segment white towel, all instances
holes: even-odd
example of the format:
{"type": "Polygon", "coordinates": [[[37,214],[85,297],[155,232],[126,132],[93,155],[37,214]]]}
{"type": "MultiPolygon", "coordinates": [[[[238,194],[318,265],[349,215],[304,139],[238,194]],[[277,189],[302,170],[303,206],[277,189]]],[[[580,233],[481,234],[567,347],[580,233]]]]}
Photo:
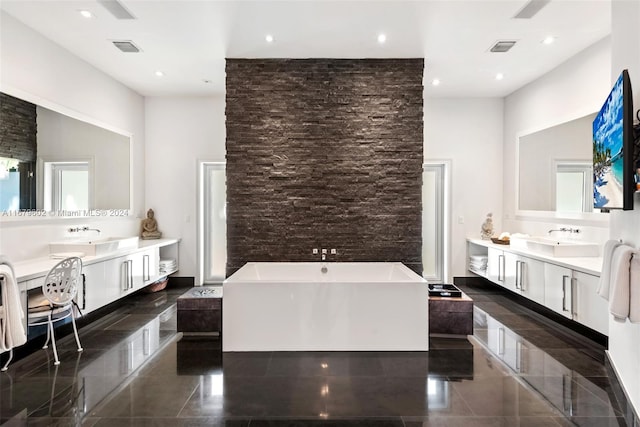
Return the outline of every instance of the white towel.
{"type": "Polygon", "coordinates": [[[635,249],[626,245],[620,245],[614,251],[611,266],[609,305],[609,312],[613,315],[615,320],[624,322],[629,315],[630,301],[630,261],[635,249]]]}
{"type": "Polygon", "coordinates": [[[621,245],[621,242],[614,240],[610,240],[605,243],[603,251],[603,263],[597,292],[599,296],[608,301],[610,293],[611,273],[611,264],[614,251],[617,247],[621,245]]]}
{"type": "Polygon", "coordinates": [[[2,286],[2,318],[0,321],[0,336],[2,339],[0,342],[0,352],[8,351],[15,347],[22,345],[26,342],[27,338],[24,326],[24,312],[20,300],[20,292],[11,266],[6,264],[0,264],[0,286],[2,286]]]}
{"type": "Polygon", "coordinates": [[[640,323],[640,251],[635,251],[630,263],[630,309],[629,320],[633,323],[640,323]]]}

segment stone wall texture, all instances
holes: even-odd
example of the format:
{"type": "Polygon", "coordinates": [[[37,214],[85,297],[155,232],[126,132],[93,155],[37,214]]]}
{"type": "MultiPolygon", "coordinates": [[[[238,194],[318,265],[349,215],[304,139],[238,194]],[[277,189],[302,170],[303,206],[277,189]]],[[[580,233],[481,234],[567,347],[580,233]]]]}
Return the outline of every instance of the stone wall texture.
{"type": "Polygon", "coordinates": [[[0,157],[14,158],[26,162],[36,162],[36,135],[37,131],[36,116],[36,105],[13,97],[4,93],[0,93],[0,157]]]}
{"type": "Polygon", "coordinates": [[[312,248],[337,249],[337,255],[328,254],[327,261],[399,261],[422,274],[421,201],[423,146],[423,59],[227,59],[226,67],[227,275],[231,274],[248,261],[320,261],[320,255],[312,255],[312,248]]]}

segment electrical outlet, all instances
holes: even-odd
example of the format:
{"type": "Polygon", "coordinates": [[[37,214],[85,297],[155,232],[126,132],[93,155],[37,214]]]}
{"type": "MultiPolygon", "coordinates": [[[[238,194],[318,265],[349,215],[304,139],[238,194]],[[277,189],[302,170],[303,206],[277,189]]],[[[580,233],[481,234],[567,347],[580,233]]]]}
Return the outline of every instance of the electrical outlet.
{"type": "Polygon", "coordinates": [[[322,249],[322,254],[327,254],[327,249],[322,249]]]}
{"type": "Polygon", "coordinates": [[[319,249],[315,248],[312,250],[312,254],[316,255],[318,254],[318,250],[319,249]]]}
{"type": "Polygon", "coordinates": [[[464,217],[462,216],[458,216],[458,224],[464,224],[464,217]]]}
{"type": "Polygon", "coordinates": [[[331,249],[330,253],[333,255],[337,254],[337,250],[335,249],[331,249]]]}

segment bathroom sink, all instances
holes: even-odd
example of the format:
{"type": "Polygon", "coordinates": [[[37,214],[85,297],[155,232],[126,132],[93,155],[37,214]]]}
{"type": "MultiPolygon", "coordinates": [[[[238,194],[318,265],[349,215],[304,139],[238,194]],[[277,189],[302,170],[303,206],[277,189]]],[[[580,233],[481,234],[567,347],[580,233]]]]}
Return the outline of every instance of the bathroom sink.
{"type": "Polygon", "coordinates": [[[94,256],[101,255],[121,250],[133,248],[138,248],[139,237],[134,237],[115,237],[91,239],[81,239],[55,242],[51,242],[49,246],[50,253],[81,252],[88,256],[94,256]]]}
{"type": "Polygon", "coordinates": [[[544,237],[513,237],[510,242],[511,247],[515,249],[523,249],[549,256],[558,257],[595,257],[599,256],[599,245],[594,243],[577,241],[568,241],[544,237]]]}

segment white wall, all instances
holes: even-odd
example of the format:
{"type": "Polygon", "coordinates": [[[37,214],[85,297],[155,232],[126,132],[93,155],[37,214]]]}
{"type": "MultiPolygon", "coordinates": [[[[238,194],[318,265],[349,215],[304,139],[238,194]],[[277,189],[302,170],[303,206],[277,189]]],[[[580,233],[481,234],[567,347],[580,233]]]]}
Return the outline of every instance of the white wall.
{"type": "Polygon", "coordinates": [[[489,212],[493,213],[495,230],[499,234],[501,230],[502,204],[502,164],[503,102],[502,98],[480,98],[476,99],[446,98],[426,98],[424,102],[424,160],[451,160],[451,201],[449,221],[451,225],[450,241],[451,245],[449,254],[450,264],[448,280],[456,276],[467,276],[466,267],[466,237],[479,237],[481,226],[489,212]]]}
{"type": "Polygon", "coordinates": [[[584,240],[605,241],[608,234],[608,216],[595,221],[563,220],[558,224],[557,218],[540,216],[523,218],[516,218],[516,141],[519,134],[536,131],[599,111],[611,88],[610,84],[611,42],[610,38],[606,38],[586,49],[548,73],[505,98],[504,133],[504,154],[502,167],[504,175],[504,227],[511,232],[524,232],[532,234],[545,234],[548,229],[573,223],[580,224],[584,240]]]}
{"type": "MultiPolygon", "coordinates": [[[[612,54],[610,87],[618,76],[622,69],[628,68],[631,80],[634,96],[634,112],[640,108],[640,2],[630,2],[612,2],[612,54]]],[[[640,412],[640,349],[640,324],[620,323],[610,318],[609,325],[609,357],[636,412],[640,412]]],[[[640,194],[635,194],[634,211],[616,211],[612,213],[610,235],[611,239],[620,239],[636,247],[640,247],[640,194]]],[[[640,302],[631,301],[636,304],[640,302]]]]}
{"type": "Polygon", "coordinates": [[[145,156],[146,168],[145,209],[151,208],[155,211],[160,229],[165,236],[178,236],[182,238],[180,246],[180,267],[179,276],[196,276],[196,284],[200,284],[197,271],[197,161],[225,161],[225,96],[218,97],[150,97],[145,100],[146,151],[145,156]]]}
{"type": "MultiPolygon", "coordinates": [[[[144,148],[145,138],[143,97],[16,20],[4,12],[0,12],[0,90],[11,95],[118,132],[130,134],[133,140],[134,184],[134,214],[141,215],[144,198],[144,148]]],[[[130,234],[138,220],[113,219],[73,219],[37,221],[0,222],[0,253],[6,254],[15,261],[36,256],[44,256],[47,252],[47,242],[64,237],[70,224],[91,224],[103,230],[103,234],[112,233],[116,235],[130,234]]]]}

